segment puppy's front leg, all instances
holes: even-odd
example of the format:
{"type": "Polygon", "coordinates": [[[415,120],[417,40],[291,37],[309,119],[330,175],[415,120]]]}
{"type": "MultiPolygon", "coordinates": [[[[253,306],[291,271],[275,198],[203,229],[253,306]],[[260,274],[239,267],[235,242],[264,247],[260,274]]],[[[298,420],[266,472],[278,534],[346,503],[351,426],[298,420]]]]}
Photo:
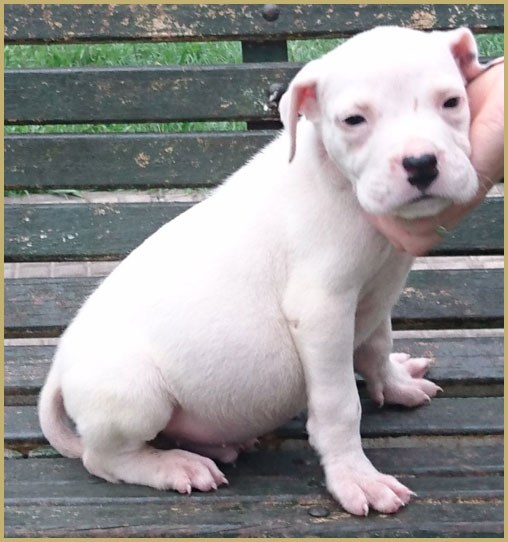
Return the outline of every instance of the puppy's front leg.
{"type": "Polygon", "coordinates": [[[340,295],[301,287],[287,297],[286,313],[305,373],[308,405],[308,429],[310,443],[320,454],[328,489],[348,512],[359,515],[367,515],[370,506],[383,513],[393,513],[409,501],[410,491],[393,477],[379,473],[366,457],[361,447],[360,428],[361,407],[353,370],[354,319],[357,296],[349,294],[340,295]]]}

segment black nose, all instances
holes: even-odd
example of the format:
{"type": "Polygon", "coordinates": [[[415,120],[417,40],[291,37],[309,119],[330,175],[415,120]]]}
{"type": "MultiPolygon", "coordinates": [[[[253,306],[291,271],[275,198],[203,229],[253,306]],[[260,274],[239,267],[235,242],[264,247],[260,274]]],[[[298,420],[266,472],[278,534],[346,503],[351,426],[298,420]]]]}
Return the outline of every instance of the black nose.
{"type": "Polygon", "coordinates": [[[419,156],[409,156],[402,159],[402,164],[408,175],[408,181],[411,185],[416,186],[419,190],[423,191],[435,180],[438,175],[437,162],[437,157],[433,154],[424,154],[419,156]]]}

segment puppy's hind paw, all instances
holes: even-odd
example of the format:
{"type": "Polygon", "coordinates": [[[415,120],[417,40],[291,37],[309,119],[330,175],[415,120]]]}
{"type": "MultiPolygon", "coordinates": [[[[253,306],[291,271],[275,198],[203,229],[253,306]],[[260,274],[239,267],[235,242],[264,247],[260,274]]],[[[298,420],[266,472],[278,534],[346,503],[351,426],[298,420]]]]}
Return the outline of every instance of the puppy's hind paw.
{"type": "Polygon", "coordinates": [[[442,388],[423,377],[433,361],[429,358],[411,358],[408,354],[394,353],[390,357],[387,373],[384,381],[374,386],[375,393],[372,397],[379,403],[380,396],[382,396],[382,402],[405,405],[403,406],[414,407],[430,402],[442,388]]]}
{"type": "Polygon", "coordinates": [[[415,378],[422,378],[433,363],[434,363],[434,359],[430,358],[411,358],[410,354],[402,353],[391,353],[390,356],[390,362],[398,363],[403,366],[410,375],[415,378]]]}
{"type": "Polygon", "coordinates": [[[218,468],[212,460],[187,451],[179,450],[172,450],[164,452],[166,462],[157,469],[157,481],[155,485],[160,489],[173,489],[182,494],[190,494],[193,488],[205,492],[217,490],[218,486],[228,483],[224,475],[218,468]]]}

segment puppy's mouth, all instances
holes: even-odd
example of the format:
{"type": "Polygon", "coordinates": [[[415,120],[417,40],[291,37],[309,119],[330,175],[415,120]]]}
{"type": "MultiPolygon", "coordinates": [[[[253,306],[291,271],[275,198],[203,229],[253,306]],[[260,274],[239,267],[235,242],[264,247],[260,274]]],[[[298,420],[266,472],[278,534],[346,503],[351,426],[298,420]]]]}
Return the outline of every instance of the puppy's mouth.
{"type": "Polygon", "coordinates": [[[406,218],[415,218],[428,216],[432,216],[439,213],[451,203],[451,201],[445,198],[428,194],[422,194],[408,201],[399,207],[394,214],[406,218]]]}
{"type": "Polygon", "coordinates": [[[432,195],[427,194],[423,194],[407,202],[407,204],[411,204],[416,203],[423,201],[429,200],[436,199],[436,197],[432,195]]]}

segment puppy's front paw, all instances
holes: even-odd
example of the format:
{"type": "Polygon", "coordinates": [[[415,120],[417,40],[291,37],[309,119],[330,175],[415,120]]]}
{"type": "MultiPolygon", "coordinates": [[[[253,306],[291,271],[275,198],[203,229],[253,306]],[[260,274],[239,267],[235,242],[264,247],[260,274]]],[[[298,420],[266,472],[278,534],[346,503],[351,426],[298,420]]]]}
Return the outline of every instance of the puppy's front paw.
{"type": "Polygon", "coordinates": [[[408,503],[413,492],[399,482],[392,476],[380,473],[374,467],[370,466],[366,469],[359,469],[336,465],[325,469],[326,475],[327,487],[331,494],[343,507],[348,512],[355,515],[367,516],[370,507],[384,514],[394,513],[408,503]]]}
{"type": "Polygon", "coordinates": [[[440,387],[423,377],[432,362],[430,358],[411,358],[408,354],[402,353],[392,353],[390,357],[383,380],[371,382],[369,388],[372,398],[381,406],[385,403],[390,403],[399,404],[410,407],[414,407],[430,401],[436,395],[438,391],[443,391],[440,387]]]}

